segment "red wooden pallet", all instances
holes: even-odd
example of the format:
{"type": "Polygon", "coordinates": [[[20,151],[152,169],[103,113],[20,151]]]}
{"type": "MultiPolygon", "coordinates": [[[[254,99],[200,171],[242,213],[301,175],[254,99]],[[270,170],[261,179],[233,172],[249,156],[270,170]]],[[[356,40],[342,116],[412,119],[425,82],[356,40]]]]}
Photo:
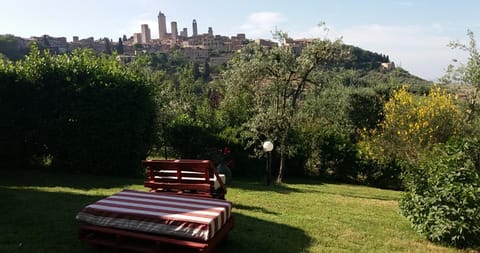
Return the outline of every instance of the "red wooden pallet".
{"type": "Polygon", "coordinates": [[[208,160],[145,160],[141,162],[146,171],[147,179],[144,183],[144,186],[149,188],[153,191],[160,192],[173,192],[179,194],[191,194],[197,196],[224,199],[226,192],[226,188],[223,181],[212,162],[208,160]]]}
{"type": "MultiPolygon", "coordinates": [[[[141,162],[145,168],[147,176],[147,180],[143,184],[151,190],[149,191],[160,192],[167,194],[180,194],[190,196],[225,199],[226,188],[224,183],[211,162],[207,160],[146,160],[141,162]],[[218,180],[216,187],[214,179],[218,180]]],[[[231,216],[213,238],[204,241],[167,235],[163,235],[127,230],[93,225],[84,223],[80,224],[78,238],[87,243],[125,250],[150,253],[157,252],[212,252],[218,245],[223,240],[227,237],[229,231],[233,228],[234,222],[233,216],[231,216]]]]}
{"type": "Polygon", "coordinates": [[[182,238],[132,231],[84,224],[80,226],[78,237],[81,240],[91,244],[105,246],[118,249],[149,253],[154,253],[163,252],[167,253],[172,252],[200,252],[205,253],[212,252],[227,236],[229,231],[233,228],[234,221],[232,216],[216,234],[213,238],[205,242],[186,239],[182,238]]]}

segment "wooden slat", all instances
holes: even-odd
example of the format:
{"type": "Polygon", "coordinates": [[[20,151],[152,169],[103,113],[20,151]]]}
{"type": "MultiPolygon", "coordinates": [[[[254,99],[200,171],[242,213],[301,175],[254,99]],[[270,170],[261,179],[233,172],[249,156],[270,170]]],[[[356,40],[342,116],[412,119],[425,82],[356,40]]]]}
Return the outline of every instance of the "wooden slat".
{"type": "Polygon", "coordinates": [[[209,184],[193,184],[189,182],[190,183],[181,183],[155,182],[145,182],[144,186],[157,189],[159,188],[162,189],[189,190],[196,190],[200,191],[209,192],[211,191],[211,185],[209,184]]]}
{"type": "Polygon", "coordinates": [[[207,160],[198,160],[182,159],[180,160],[148,160],[142,161],[142,165],[146,168],[147,180],[144,184],[147,187],[151,188],[151,191],[169,191],[181,193],[184,191],[198,191],[204,196],[203,192],[209,192],[208,197],[214,197],[224,199],[226,192],[226,188],[211,161],[207,160]],[[216,177],[220,187],[219,189],[215,189],[215,183],[212,179],[216,177]]]}
{"type": "Polygon", "coordinates": [[[143,233],[144,232],[131,231],[119,229],[83,224],[80,227],[78,237],[81,240],[87,243],[106,246],[114,248],[148,253],[159,252],[165,252],[164,250],[168,250],[167,252],[191,252],[186,249],[192,249],[198,252],[203,252],[208,253],[212,252],[218,245],[228,234],[233,227],[234,221],[233,217],[231,217],[216,234],[215,236],[206,242],[200,242],[192,240],[167,236],[143,233]],[[176,246],[178,247],[167,247],[170,245],[176,246]]]}

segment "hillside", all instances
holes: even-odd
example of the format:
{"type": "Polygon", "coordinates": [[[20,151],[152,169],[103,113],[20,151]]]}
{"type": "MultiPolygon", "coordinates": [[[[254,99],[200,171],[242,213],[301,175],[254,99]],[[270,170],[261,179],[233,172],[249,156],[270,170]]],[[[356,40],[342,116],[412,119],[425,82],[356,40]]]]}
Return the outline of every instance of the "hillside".
{"type": "Polygon", "coordinates": [[[342,64],[343,68],[348,71],[342,71],[344,78],[343,85],[350,86],[365,87],[375,85],[381,83],[387,83],[408,84],[414,86],[427,86],[433,83],[411,74],[406,70],[400,67],[395,67],[395,63],[390,61],[389,56],[373,52],[351,45],[345,45],[345,49],[350,51],[351,55],[350,59],[342,64]]]}

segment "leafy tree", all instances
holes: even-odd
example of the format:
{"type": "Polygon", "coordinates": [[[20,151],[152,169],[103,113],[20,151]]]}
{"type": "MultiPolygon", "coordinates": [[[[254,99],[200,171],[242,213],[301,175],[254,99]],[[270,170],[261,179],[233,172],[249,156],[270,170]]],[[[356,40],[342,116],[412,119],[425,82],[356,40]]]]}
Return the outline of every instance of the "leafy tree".
{"type": "Polygon", "coordinates": [[[104,38],[104,42],[105,46],[104,53],[106,54],[110,54],[108,55],[112,54],[111,44],[109,39],[108,38],[104,38]]]}
{"type": "Polygon", "coordinates": [[[285,167],[285,161],[288,155],[295,152],[289,138],[292,132],[293,123],[298,119],[298,110],[302,107],[303,94],[309,85],[319,85],[315,81],[315,75],[320,75],[321,70],[335,66],[339,59],[344,58],[346,52],[342,50],[340,41],[317,40],[302,50],[300,55],[296,56],[291,48],[283,46],[270,49],[256,45],[246,47],[232,59],[230,67],[224,74],[226,85],[226,95],[224,108],[232,106],[233,110],[244,110],[248,118],[244,125],[248,147],[259,147],[261,142],[268,139],[274,142],[279,148],[280,159],[277,182],[282,183],[285,167]]]}
{"type": "Polygon", "coordinates": [[[208,62],[209,61],[205,61],[203,69],[202,77],[203,77],[204,82],[209,82],[211,80],[210,75],[211,69],[210,71],[210,66],[208,62]]]}
{"type": "Polygon", "coordinates": [[[193,65],[193,74],[194,80],[200,79],[199,78],[203,75],[200,73],[199,64],[195,62],[194,62],[193,65]]]}
{"type": "Polygon", "coordinates": [[[446,73],[442,79],[443,82],[458,82],[460,79],[462,84],[470,85],[471,90],[467,92],[468,109],[467,114],[467,122],[471,122],[473,121],[478,110],[478,94],[480,87],[480,53],[478,50],[474,34],[471,30],[467,30],[467,35],[469,39],[468,45],[458,42],[458,41],[449,43],[450,48],[459,49],[468,53],[469,57],[466,65],[460,64],[459,66],[449,65],[446,73]]]}
{"type": "Polygon", "coordinates": [[[119,38],[118,43],[116,49],[116,50],[118,53],[119,54],[123,54],[124,52],[124,50],[122,38],[119,38]]]}

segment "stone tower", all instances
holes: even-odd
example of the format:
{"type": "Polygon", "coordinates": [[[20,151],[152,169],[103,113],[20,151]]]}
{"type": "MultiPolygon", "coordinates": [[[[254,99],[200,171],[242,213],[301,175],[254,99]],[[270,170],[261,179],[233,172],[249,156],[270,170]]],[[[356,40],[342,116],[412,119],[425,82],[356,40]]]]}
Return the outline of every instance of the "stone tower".
{"type": "Polygon", "coordinates": [[[158,17],[159,35],[159,37],[160,41],[164,39],[165,39],[166,31],[166,17],[160,10],[158,17]]]}
{"type": "Polygon", "coordinates": [[[212,27],[208,27],[208,34],[211,36],[213,36],[213,31],[212,27]]]}
{"type": "Polygon", "coordinates": [[[193,35],[194,37],[198,35],[197,24],[196,20],[194,19],[193,18],[192,27],[193,35]]]}
{"type": "Polygon", "coordinates": [[[147,44],[151,43],[151,34],[150,30],[148,26],[148,24],[142,24],[141,27],[141,39],[143,44],[147,44]]]}
{"type": "Polygon", "coordinates": [[[172,41],[175,43],[177,40],[178,33],[177,26],[177,22],[173,21],[172,23],[171,21],[171,33],[172,41]]]}

